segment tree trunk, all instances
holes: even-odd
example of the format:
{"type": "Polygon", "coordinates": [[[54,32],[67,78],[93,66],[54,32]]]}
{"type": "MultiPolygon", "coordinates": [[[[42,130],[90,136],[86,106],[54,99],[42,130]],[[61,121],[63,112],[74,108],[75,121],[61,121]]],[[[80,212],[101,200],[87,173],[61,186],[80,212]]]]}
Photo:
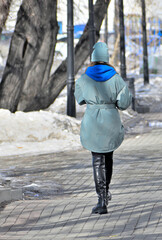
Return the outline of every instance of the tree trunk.
{"type": "Polygon", "coordinates": [[[118,35],[116,39],[116,41],[114,47],[113,53],[111,58],[110,59],[110,64],[114,65],[118,65],[117,58],[118,60],[119,50],[119,45],[120,39],[120,35],[118,32],[118,35]]]}
{"type": "Polygon", "coordinates": [[[9,109],[11,112],[15,112],[17,109],[22,110],[26,109],[30,101],[32,101],[37,95],[46,85],[48,81],[54,53],[58,28],[56,17],[57,1],[55,0],[50,0],[46,1],[42,0],[24,0],[20,8],[14,33],[11,42],[7,63],[2,77],[2,81],[0,87],[0,107],[9,109]]]}
{"type": "Polygon", "coordinates": [[[119,50],[116,52],[118,54],[114,55],[114,59],[113,62],[114,60],[114,65],[118,65],[119,61],[119,52],[120,54],[119,47],[120,49],[119,45],[120,41],[119,28],[119,0],[115,0],[115,7],[114,11],[115,9],[114,15],[115,13],[114,22],[114,28],[115,32],[114,39],[114,45],[117,44],[118,41],[117,49],[119,50]],[[119,40],[118,38],[119,36],[119,40]]]}
{"type": "Polygon", "coordinates": [[[10,7],[12,0],[0,0],[0,36],[2,31],[3,29],[3,28],[5,25],[9,12],[10,7]]]}
{"type": "MultiPolygon", "coordinates": [[[[32,101],[28,102],[28,106],[25,108],[21,108],[21,110],[26,111],[31,111],[43,109],[47,108],[50,104],[52,104],[66,84],[67,76],[67,64],[65,59],[55,72],[48,80],[44,86],[41,90],[35,97],[32,101]]],[[[89,55],[89,39],[88,26],[88,22],[86,26],[86,27],[75,48],[75,74],[76,74],[83,64],[89,55]]],[[[96,30],[96,38],[95,36],[96,42],[99,38],[99,34],[100,28],[109,4],[111,0],[97,0],[94,6],[94,23],[96,30]]]]}

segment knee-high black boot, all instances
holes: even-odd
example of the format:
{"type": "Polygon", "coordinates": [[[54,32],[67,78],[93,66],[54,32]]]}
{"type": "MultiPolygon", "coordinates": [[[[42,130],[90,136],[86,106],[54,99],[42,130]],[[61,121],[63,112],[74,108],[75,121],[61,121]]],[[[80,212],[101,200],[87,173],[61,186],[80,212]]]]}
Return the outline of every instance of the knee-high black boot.
{"type": "Polygon", "coordinates": [[[107,200],[106,187],[106,180],[105,163],[105,156],[104,154],[96,153],[92,153],[92,158],[93,168],[94,178],[96,190],[96,192],[98,196],[98,202],[96,206],[92,209],[92,213],[96,213],[103,214],[107,213],[107,208],[106,204],[107,200]]]}
{"type": "Polygon", "coordinates": [[[112,199],[112,196],[109,190],[109,186],[111,181],[113,169],[113,152],[107,152],[109,153],[105,153],[105,161],[106,177],[106,186],[107,200],[107,204],[108,206],[108,201],[112,199]]]}

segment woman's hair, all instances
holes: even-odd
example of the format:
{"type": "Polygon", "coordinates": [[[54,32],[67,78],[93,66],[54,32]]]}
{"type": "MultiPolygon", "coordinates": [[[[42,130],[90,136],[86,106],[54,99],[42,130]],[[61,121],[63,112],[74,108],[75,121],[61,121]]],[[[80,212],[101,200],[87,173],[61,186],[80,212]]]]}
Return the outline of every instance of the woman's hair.
{"type": "Polygon", "coordinates": [[[90,62],[90,64],[88,64],[88,66],[85,71],[86,73],[87,68],[90,67],[97,65],[106,65],[111,67],[114,68],[115,72],[116,71],[115,67],[108,63],[104,62],[90,62]]]}

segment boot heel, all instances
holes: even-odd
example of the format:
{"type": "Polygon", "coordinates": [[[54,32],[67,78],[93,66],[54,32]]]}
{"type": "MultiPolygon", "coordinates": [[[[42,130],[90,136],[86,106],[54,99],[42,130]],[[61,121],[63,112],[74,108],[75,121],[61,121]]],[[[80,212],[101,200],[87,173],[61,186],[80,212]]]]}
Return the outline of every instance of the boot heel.
{"type": "Polygon", "coordinates": [[[106,206],[103,207],[98,210],[99,215],[100,214],[107,214],[108,213],[107,208],[106,206]]]}

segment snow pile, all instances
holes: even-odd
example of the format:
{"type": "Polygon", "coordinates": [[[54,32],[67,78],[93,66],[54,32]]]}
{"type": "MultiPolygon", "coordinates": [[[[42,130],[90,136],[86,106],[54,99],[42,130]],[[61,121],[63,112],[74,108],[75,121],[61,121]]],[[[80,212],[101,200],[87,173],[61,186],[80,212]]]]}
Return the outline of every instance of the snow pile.
{"type": "Polygon", "coordinates": [[[71,149],[81,147],[80,142],[79,136],[80,126],[80,121],[74,118],[68,117],[68,116],[48,111],[31,112],[25,113],[19,111],[13,114],[8,110],[0,109],[0,155],[4,156],[12,154],[36,153],[53,152],[62,151],[71,149]]]}
{"type": "Polygon", "coordinates": [[[67,138],[71,135],[79,135],[79,131],[80,121],[61,114],[53,113],[45,111],[33,112],[24,113],[19,111],[14,114],[8,110],[0,109],[0,119],[1,117],[0,126],[0,141],[23,141],[27,142],[38,141],[44,141],[48,139],[57,138],[55,139],[67,138]]]}
{"type": "Polygon", "coordinates": [[[140,105],[146,105],[150,107],[150,112],[160,112],[162,111],[162,107],[161,103],[162,99],[162,78],[161,76],[157,76],[152,78],[150,77],[148,85],[144,85],[143,80],[144,82],[143,78],[139,78],[139,79],[135,81],[136,99],[137,104],[140,105]]]}
{"type": "Polygon", "coordinates": [[[147,96],[154,95],[156,97],[161,96],[162,86],[162,77],[160,76],[156,76],[158,77],[151,78],[149,79],[149,83],[148,85],[144,85],[144,83],[142,82],[144,82],[143,78],[140,78],[137,80],[135,82],[136,95],[139,96],[147,96]]]}

